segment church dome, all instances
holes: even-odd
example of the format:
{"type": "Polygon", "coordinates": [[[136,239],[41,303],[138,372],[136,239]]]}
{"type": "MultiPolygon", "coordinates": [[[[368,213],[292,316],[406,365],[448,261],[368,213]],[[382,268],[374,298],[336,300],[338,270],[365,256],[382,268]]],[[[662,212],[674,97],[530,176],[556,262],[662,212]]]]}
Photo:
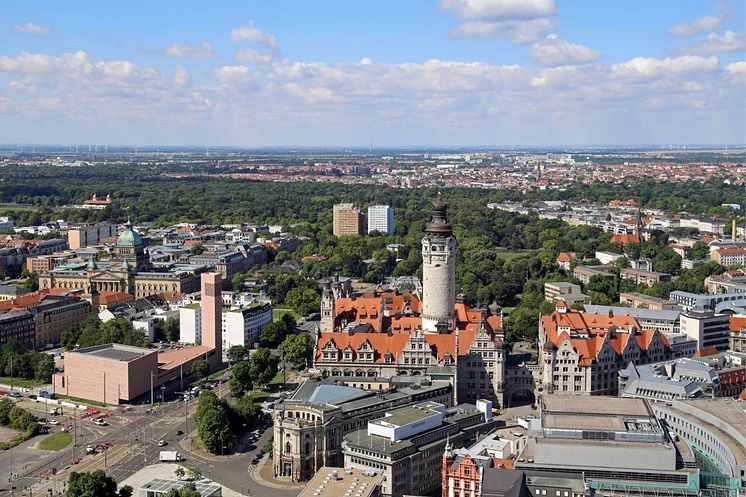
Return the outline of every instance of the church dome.
{"type": "Polygon", "coordinates": [[[137,246],[142,245],[142,240],[141,236],[132,229],[129,221],[126,225],[125,231],[118,237],[117,244],[118,247],[133,247],[137,246]]]}

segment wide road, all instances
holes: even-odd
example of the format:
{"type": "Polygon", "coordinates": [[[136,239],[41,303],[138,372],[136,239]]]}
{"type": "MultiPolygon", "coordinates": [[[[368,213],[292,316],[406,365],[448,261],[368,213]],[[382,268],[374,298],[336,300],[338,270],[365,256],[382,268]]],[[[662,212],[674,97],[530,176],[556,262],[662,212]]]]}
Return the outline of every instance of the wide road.
{"type": "MultiPolygon", "coordinates": [[[[259,440],[246,452],[224,457],[201,457],[183,449],[180,443],[185,437],[195,435],[196,426],[192,418],[197,402],[172,401],[161,406],[157,404],[147,414],[144,407],[138,407],[138,412],[123,414],[116,412],[107,428],[94,427],[91,420],[78,421],[80,428],[75,432],[86,434],[78,440],[77,448],[69,447],[37,463],[15,471],[19,475],[10,482],[0,480],[0,497],[8,496],[15,486],[15,495],[28,486],[32,486],[33,495],[47,495],[50,488],[53,495],[64,492],[68,474],[72,471],[91,471],[102,468],[117,481],[121,482],[147,465],[159,462],[159,451],[164,450],[176,450],[184,456],[183,466],[195,466],[208,478],[230,489],[245,495],[268,497],[296,497],[300,491],[296,488],[287,490],[260,485],[250,477],[248,471],[250,462],[272,436],[272,427],[263,432],[259,440]],[[111,442],[112,446],[103,454],[85,455],[85,446],[111,442]],[[40,475],[50,475],[50,480],[40,481],[40,475]],[[159,439],[168,443],[165,447],[158,446],[159,439]],[[71,464],[74,455],[81,460],[76,464],[71,464]],[[57,475],[51,476],[54,468],[57,475]],[[177,435],[178,430],[184,433],[177,435]]],[[[227,385],[217,392],[221,396],[227,393],[227,385]]],[[[0,466],[5,464],[1,457],[8,457],[9,451],[0,456],[0,466]]]]}

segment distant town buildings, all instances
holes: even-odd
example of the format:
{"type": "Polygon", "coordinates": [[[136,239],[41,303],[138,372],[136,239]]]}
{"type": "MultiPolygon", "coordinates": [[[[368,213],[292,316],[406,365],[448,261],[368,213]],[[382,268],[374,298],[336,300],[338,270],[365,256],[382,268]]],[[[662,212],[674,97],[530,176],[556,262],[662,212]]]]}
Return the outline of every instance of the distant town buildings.
{"type": "Polygon", "coordinates": [[[353,203],[342,203],[333,205],[333,234],[338,237],[356,235],[360,235],[364,233],[364,221],[363,216],[359,208],[355,207],[353,203]]]}
{"type": "Polygon", "coordinates": [[[394,220],[393,209],[387,205],[368,206],[367,219],[368,225],[367,230],[368,234],[374,232],[379,232],[391,237],[394,233],[394,220]]]}

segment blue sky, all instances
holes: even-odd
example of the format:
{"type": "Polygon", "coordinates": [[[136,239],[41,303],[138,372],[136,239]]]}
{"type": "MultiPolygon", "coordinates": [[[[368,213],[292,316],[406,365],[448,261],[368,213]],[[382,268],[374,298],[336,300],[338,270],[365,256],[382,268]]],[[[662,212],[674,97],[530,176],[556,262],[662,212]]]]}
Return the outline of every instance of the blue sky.
{"type": "Polygon", "coordinates": [[[75,2],[4,2],[0,30],[0,142],[207,145],[366,145],[370,140],[381,145],[545,145],[659,143],[744,143],[745,109],[744,2],[673,1],[436,0],[388,1],[277,1],[75,2]]]}

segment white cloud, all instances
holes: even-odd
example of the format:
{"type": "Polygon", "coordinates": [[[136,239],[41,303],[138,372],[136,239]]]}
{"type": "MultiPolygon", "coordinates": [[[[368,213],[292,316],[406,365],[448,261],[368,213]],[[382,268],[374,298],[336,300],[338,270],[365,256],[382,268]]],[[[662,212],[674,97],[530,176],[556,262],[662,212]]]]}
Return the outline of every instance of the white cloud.
{"type": "Polygon", "coordinates": [[[500,36],[505,36],[511,38],[514,43],[523,45],[534,42],[542,38],[543,34],[556,25],[556,20],[548,18],[538,18],[530,20],[514,20],[494,21],[490,22],[484,21],[471,21],[462,23],[451,32],[454,36],[459,36],[477,38],[488,38],[500,36]]]}
{"type": "Polygon", "coordinates": [[[710,33],[708,36],[696,43],[684,46],[681,50],[683,53],[700,54],[738,52],[743,52],[746,48],[743,36],[727,29],[724,34],[720,35],[716,33],[710,33]]]}
{"type": "Polygon", "coordinates": [[[555,34],[551,34],[546,36],[544,40],[535,43],[529,52],[529,56],[540,65],[549,67],[556,66],[582,64],[592,62],[598,59],[599,53],[583,45],[569,42],[555,34]]]}
{"type": "Polygon", "coordinates": [[[277,41],[275,35],[271,33],[261,31],[254,26],[254,21],[250,20],[247,26],[236,28],[231,31],[231,38],[233,43],[248,42],[256,43],[264,46],[271,50],[277,50],[277,41]]]}
{"type": "Polygon", "coordinates": [[[214,58],[216,54],[214,47],[208,41],[204,41],[196,46],[191,46],[175,43],[170,45],[162,50],[161,54],[167,57],[182,58],[190,58],[205,59],[214,58]]]}
{"type": "Polygon", "coordinates": [[[253,78],[251,70],[246,66],[241,65],[237,66],[224,66],[214,70],[213,73],[218,82],[224,85],[238,85],[245,84],[252,81],[253,78]]]}
{"type": "Polygon", "coordinates": [[[725,68],[727,72],[733,75],[746,75],[746,61],[739,61],[730,64],[725,68]]]}
{"type": "Polygon", "coordinates": [[[714,56],[706,57],[691,55],[687,55],[676,58],[670,58],[660,59],[648,57],[637,57],[626,62],[612,65],[611,70],[612,75],[623,78],[642,79],[650,79],[662,77],[672,77],[683,74],[702,72],[708,72],[717,70],[719,63],[718,58],[714,56]]]}
{"type": "Polygon", "coordinates": [[[189,72],[182,66],[177,66],[174,76],[174,85],[178,88],[183,89],[191,87],[192,83],[192,78],[189,72]]]}
{"type": "Polygon", "coordinates": [[[462,22],[450,33],[455,36],[481,38],[504,36],[511,38],[514,43],[521,44],[530,43],[541,39],[544,34],[556,24],[555,17],[557,10],[553,0],[440,0],[439,4],[441,8],[454,14],[462,22]]]}
{"type": "Polygon", "coordinates": [[[246,62],[251,64],[260,65],[270,64],[273,60],[273,56],[269,54],[264,54],[252,49],[244,49],[236,52],[234,59],[239,62],[246,62]]]}
{"type": "Polygon", "coordinates": [[[23,24],[13,26],[13,31],[17,33],[41,35],[45,36],[51,34],[52,31],[51,28],[39,25],[32,22],[27,22],[23,24]]]}
{"type": "Polygon", "coordinates": [[[670,28],[668,32],[670,35],[683,37],[692,35],[701,31],[717,29],[721,25],[724,20],[724,15],[711,15],[699,18],[689,23],[679,24],[670,28]]]}

